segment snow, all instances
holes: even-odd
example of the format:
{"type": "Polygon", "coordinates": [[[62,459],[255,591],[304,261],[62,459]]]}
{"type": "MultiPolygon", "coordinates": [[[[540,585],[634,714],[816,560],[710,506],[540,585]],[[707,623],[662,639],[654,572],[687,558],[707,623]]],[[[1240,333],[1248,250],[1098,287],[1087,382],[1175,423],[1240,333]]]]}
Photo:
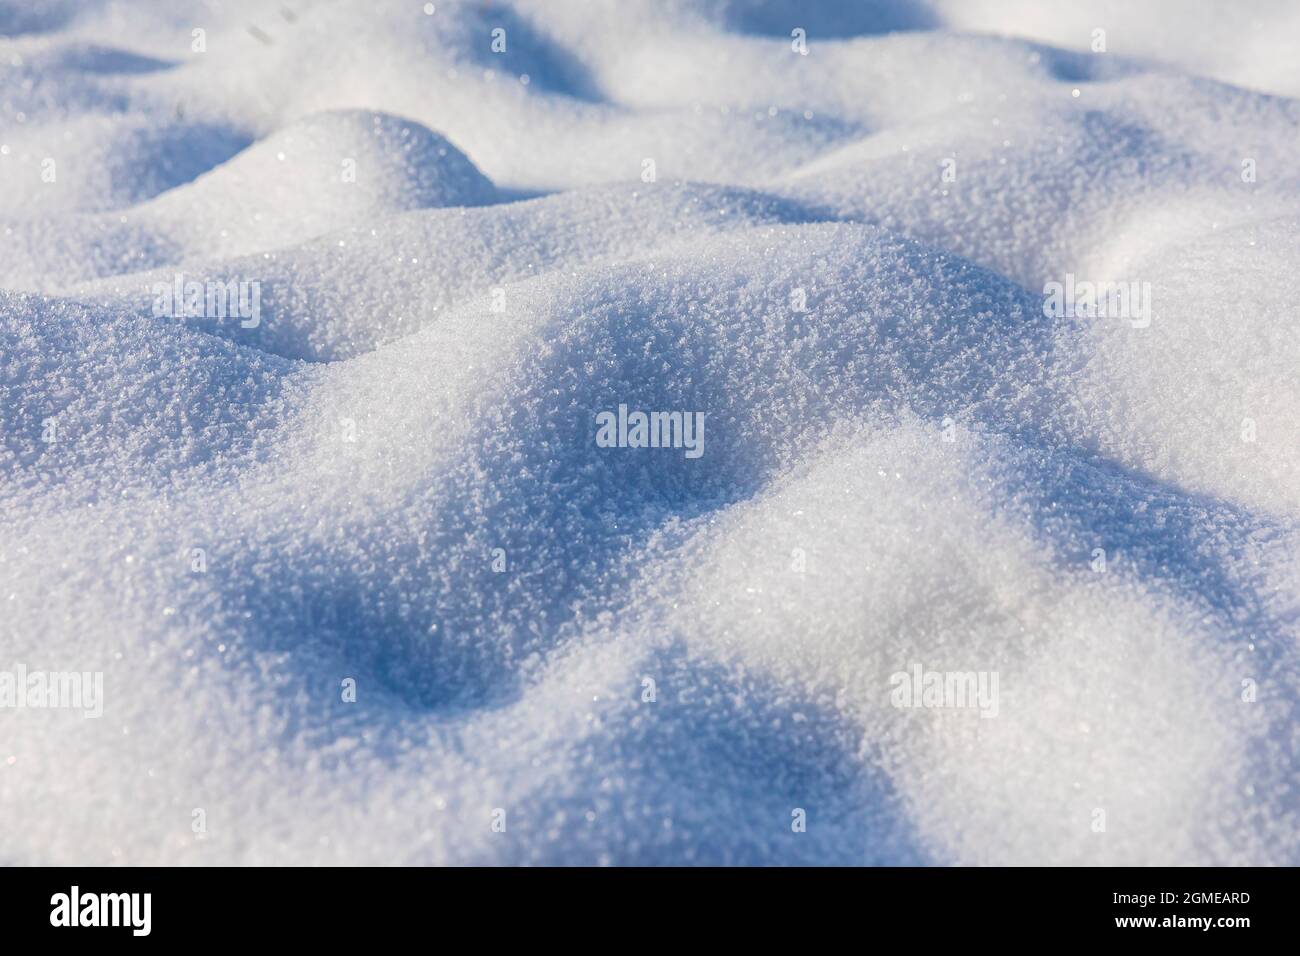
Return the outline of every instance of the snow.
{"type": "Polygon", "coordinates": [[[627,0],[401,3],[0,1],[0,670],[103,672],[103,716],[50,708],[0,709],[0,864],[721,864],[1300,864],[1295,710],[1300,684],[1300,348],[1292,331],[1300,234],[1300,73],[1295,5],[1164,2],[627,0]],[[998,674],[998,713],[891,706],[890,676],[913,668],[998,674]],[[597,415],[620,408],[704,414],[703,454],[597,445],[597,415]],[[1045,315],[1044,286],[1068,277],[1148,286],[1151,321],[1045,315]],[[157,289],[259,283],[258,321],[159,310],[157,289]]]}

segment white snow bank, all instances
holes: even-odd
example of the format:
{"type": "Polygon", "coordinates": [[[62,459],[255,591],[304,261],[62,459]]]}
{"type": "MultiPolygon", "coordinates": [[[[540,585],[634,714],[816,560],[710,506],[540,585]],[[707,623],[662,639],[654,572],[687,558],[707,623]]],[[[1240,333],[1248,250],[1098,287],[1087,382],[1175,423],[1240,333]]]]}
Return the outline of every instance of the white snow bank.
{"type": "Polygon", "coordinates": [[[1,863],[1300,863],[1296,822],[1300,463],[1294,334],[1300,182],[1290,159],[1300,128],[1292,7],[1162,3],[767,2],[415,3],[74,3],[0,4],[0,670],[103,672],[102,717],[41,707],[0,710],[1,863]],[[700,449],[601,447],[597,416],[618,409],[703,414],[700,449]],[[913,669],[997,676],[998,698],[987,707],[896,707],[894,678],[913,669]],[[1122,316],[1045,314],[1046,285],[1119,282],[1137,289],[1122,316]],[[178,282],[202,290],[200,315],[158,306],[178,282]],[[211,311],[206,294],[223,289],[257,307],[255,316],[211,311]]]}

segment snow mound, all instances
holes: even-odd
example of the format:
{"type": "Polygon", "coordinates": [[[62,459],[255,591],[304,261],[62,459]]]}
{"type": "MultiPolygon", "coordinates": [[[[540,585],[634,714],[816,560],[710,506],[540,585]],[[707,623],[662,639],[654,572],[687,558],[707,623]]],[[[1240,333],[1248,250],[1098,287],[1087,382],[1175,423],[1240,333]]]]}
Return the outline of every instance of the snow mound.
{"type": "MultiPolygon", "coordinates": [[[[652,189],[613,186],[488,207],[415,211],[328,235],[300,246],[206,263],[187,262],[185,277],[207,284],[256,279],[260,284],[260,322],[254,325],[220,317],[189,319],[186,325],[285,356],[317,361],[350,358],[436,322],[451,308],[475,306],[484,323],[496,322],[514,293],[512,285],[551,272],[640,257],[647,249],[767,223],[803,222],[818,216],[798,203],[744,190],[688,184],[661,184],[652,189]]],[[[112,277],[75,287],[68,294],[117,310],[152,312],[155,286],[174,284],[174,270],[161,270],[122,278],[112,277]]]]}
{"type": "Polygon", "coordinates": [[[448,140],[416,124],[385,114],[352,110],[315,114],[287,126],[198,177],[118,215],[31,218],[9,225],[0,241],[10,254],[2,278],[8,287],[34,289],[64,285],[100,276],[170,265],[190,256],[234,256],[294,244],[321,234],[408,210],[485,204],[497,198],[492,184],[448,140]]]}

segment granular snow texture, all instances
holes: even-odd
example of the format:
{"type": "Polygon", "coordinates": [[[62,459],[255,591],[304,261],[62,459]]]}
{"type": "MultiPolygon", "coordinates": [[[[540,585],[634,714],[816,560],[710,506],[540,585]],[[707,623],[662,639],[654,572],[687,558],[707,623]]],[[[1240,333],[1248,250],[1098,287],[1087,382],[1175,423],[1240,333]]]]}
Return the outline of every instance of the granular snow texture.
{"type": "Polygon", "coordinates": [[[1300,7],[1288,0],[1057,2],[1038,0],[467,0],[463,2],[0,0],[0,670],[103,673],[102,717],[71,707],[0,708],[0,864],[1300,864],[1300,335],[1300,7]],[[619,408],[703,414],[700,449],[602,447],[596,416],[619,408]],[[894,675],[929,672],[997,675],[997,706],[896,706],[894,675]],[[1044,309],[1051,283],[1131,286],[1129,312],[1088,316],[1044,309]]]}

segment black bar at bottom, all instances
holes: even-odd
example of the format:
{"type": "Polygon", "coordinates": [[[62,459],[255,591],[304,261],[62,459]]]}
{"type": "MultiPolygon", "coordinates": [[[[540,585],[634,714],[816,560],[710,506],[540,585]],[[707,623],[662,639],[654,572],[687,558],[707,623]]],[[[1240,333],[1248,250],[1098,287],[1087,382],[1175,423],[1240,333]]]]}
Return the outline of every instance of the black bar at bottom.
{"type": "Polygon", "coordinates": [[[470,931],[489,944],[498,932],[529,934],[533,940],[589,938],[596,925],[622,925],[633,937],[682,930],[695,939],[694,926],[761,939],[769,932],[823,931],[838,923],[864,943],[901,930],[928,944],[1095,939],[1181,944],[1198,939],[1221,946],[1289,938],[1294,928],[1294,869],[553,869],[171,869],[13,868],[0,870],[0,922],[7,943],[110,942],[292,943],[293,947],[363,945],[423,932],[470,931]]]}

